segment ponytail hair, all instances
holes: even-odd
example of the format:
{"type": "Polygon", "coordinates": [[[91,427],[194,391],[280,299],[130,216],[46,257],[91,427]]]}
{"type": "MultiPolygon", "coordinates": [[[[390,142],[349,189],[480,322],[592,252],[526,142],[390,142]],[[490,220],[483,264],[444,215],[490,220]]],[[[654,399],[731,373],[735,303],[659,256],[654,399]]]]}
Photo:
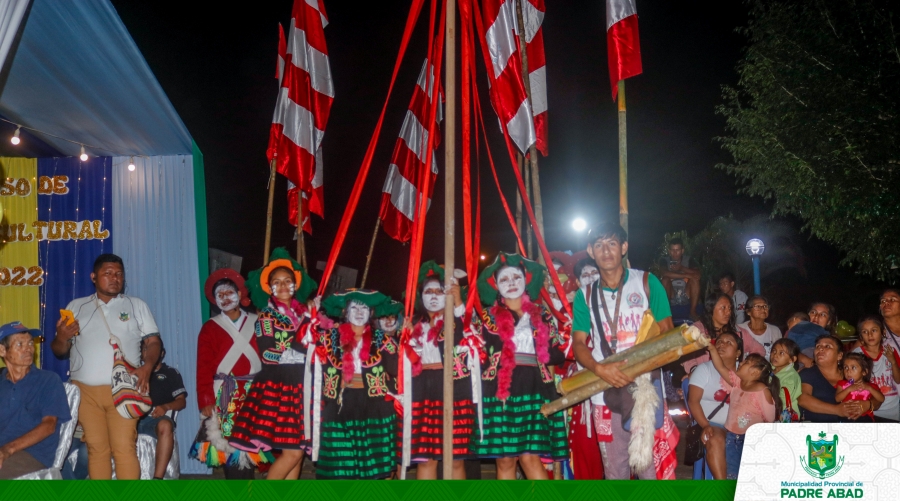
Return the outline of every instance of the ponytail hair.
{"type": "Polygon", "coordinates": [[[783,405],[781,395],[781,386],[779,378],[775,375],[774,370],[769,362],[762,355],[751,353],[745,358],[745,362],[749,364],[753,368],[760,370],[759,381],[766,385],[770,392],[774,401],[776,422],[783,411],[783,405]]]}

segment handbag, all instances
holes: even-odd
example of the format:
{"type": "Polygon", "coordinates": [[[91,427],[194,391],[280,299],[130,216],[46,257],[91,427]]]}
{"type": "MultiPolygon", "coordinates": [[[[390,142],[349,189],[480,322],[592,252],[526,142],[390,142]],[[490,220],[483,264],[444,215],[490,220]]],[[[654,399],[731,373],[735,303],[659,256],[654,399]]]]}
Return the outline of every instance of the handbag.
{"type": "MultiPolygon", "coordinates": [[[[695,462],[703,458],[705,454],[705,448],[702,442],[703,427],[695,422],[686,431],[686,440],[685,453],[683,463],[688,466],[693,466],[695,462]]],[[[711,420],[725,405],[726,400],[723,400],[707,417],[707,421],[711,420]]]]}
{"type": "Polygon", "coordinates": [[[798,413],[793,409],[790,395],[789,391],[786,387],[782,387],[785,396],[784,403],[785,404],[780,417],[780,422],[785,423],[799,422],[800,420],[798,413]]]}
{"type": "MultiPolygon", "coordinates": [[[[119,340],[111,331],[104,313],[98,311],[110,335],[110,342],[114,351],[114,360],[111,378],[111,386],[113,402],[119,414],[125,419],[138,419],[147,414],[153,406],[149,396],[141,393],[137,390],[138,377],[131,372],[136,368],[127,361],[119,345],[119,340]]],[[[99,310],[99,303],[97,302],[95,307],[99,310]]]]}

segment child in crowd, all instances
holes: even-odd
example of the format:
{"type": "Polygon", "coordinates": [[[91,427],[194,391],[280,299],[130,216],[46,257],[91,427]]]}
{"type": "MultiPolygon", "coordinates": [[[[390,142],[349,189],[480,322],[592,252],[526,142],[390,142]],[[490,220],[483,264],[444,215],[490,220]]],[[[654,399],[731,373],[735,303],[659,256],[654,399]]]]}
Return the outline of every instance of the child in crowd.
{"type": "Polygon", "coordinates": [[[796,325],[801,322],[808,322],[810,319],[809,315],[804,312],[796,312],[788,318],[786,324],[787,328],[785,332],[786,332],[792,328],[796,325]]]}
{"type": "Polygon", "coordinates": [[[779,378],[775,375],[771,365],[762,355],[751,353],[741,362],[736,371],[725,363],[715,348],[710,345],[707,349],[716,369],[728,385],[730,393],[730,403],[725,425],[727,431],[725,451],[727,470],[727,479],[737,479],[743,448],[744,437],[747,430],[753,424],[775,422],[782,410],[781,399],[777,397],[781,393],[779,378]]]}
{"type": "Polygon", "coordinates": [[[863,354],[871,360],[872,366],[870,383],[881,391],[884,396],[884,402],[874,411],[875,421],[892,422],[900,421],[900,367],[900,360],[897,353],[890,343],[884,343],[884,326],[880,318],[875,316],[869,316],[860,320],[858,325],[859,343],[852,351],[863,354]]]}
{"type": "MultiPolygon", "coordinates": [[[[838,403],[847,400],[863,401],[870,400],[880,403],[884,402],[884,394],[875,386],[870,383],[873,365],[871,359],[860,353],[852,352],[843,356],[843,371],[844,379],[840,381],[835,386],[837,390],[835,398],[838,403]]],[[[874,421],[874,413],[870,411],[859,417],[874,421]]]]}
{"type": "Polygon", "coordinates": [[[780,398],[782,402],[782,411],[780,417],[780,422],[794,422],[799,421],[798,409],[799,411],[798,401],[801,391],[801,380],[797,368],[797,362],[800,351],[799,346],[792,340],[783,338],[776,341],[772,346],[770,356],[770,361],[781,386],[780,398]]]}

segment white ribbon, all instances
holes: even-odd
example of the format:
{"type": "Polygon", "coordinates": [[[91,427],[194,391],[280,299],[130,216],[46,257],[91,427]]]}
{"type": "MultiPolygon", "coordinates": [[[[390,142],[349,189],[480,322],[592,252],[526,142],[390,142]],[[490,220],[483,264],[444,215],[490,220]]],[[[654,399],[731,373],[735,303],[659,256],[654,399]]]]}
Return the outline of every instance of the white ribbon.
{"type": "Polygon", "coordinates": [[[402,396],[403,412],[403,430],[402,453],[402,460],[401,479],[405,479],[405,472],[411,461],[411,442],[412,398],[412,372],[411,363],[407,355],[404,346],[402,359],[404,366],[404,392],[402,396]]]}
{"type": "MultiPolygon", "coordinates": [[[[232,345],[217,367],[216,373],[231,374],[234,367],[242,355],[246,357],[251,366],[249,374],[255,374],[261,370],[261,364],[258,353],[251,344],[254,334],[255,323],[258,317],[254,314],[241,313],[242,320],[240,330],[224,312],[211,319],[232,338],[232,345]]],[[[223,383],[220,379],[214,383],[214,394],[218,394],[219,389],[223,383]]]]}
{"type": "Polygon", "coordinates": [[[318,356],[314,356],[315,361],[314,382],[314,388],[313,419],[312,454],[312,461],[318,461],[320,443],[321,422],[322,364],[318,356]]]}

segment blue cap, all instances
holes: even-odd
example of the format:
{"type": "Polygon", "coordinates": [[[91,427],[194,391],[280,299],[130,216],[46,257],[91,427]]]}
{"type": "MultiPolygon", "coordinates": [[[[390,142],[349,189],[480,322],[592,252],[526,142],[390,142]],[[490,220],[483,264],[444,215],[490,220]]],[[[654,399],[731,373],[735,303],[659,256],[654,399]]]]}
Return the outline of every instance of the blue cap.
{"type": "Polygon", "coordinates": [[[40,329],[29,329],[20,322],[18,320],[10,323],[0,326],[0,341],[10,336],[17,334],[27,333],[33,336],[42,336],[40,329]]]}

